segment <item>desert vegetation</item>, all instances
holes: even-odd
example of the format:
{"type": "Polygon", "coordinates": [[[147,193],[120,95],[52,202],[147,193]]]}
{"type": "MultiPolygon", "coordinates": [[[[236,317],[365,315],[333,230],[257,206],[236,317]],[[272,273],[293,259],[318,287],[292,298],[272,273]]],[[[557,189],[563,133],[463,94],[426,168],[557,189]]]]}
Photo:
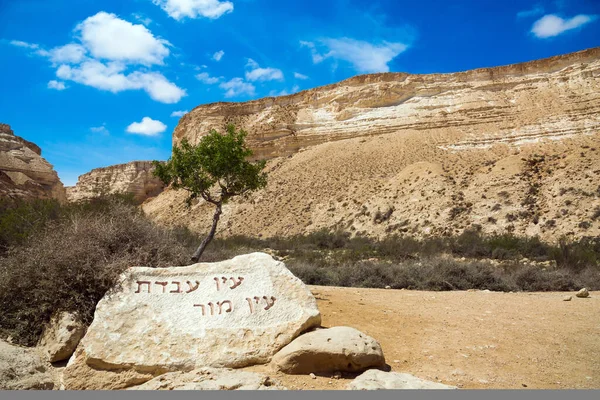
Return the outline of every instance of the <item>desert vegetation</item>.
{"type": "MultiPolygon", "coordinates": [[[[1,202],[0,210],[0,333],[18,343],[29,345],[35,344],[45,324],[55,311],[75,311],[85,323],[91,322],[96,304],[117,281],[119,274],[129,266],[163,267],[189,264],[189,255],[196,247],[200,238],[185,228],[166,229],[150,221],[128,197],[110,196],[74,204],[63,205],[51,200],[1,202]]],[[[240,236],[216,238],[203,255],[204,262],[218,261],[255,251],[265,251],[284,261],[290,270],[307,284],[358,287],[447,291],[476,289],[498,291],[567,291],[586,287],[591,290],[600,290],[600,238],[585,237],[577,241],[562,239],[557,243],[546,243],[534,237],[526,238],[509,234],[485,236],[473,229],[458,236],[417,240],[407,236],[392,235],[380,240],[323,230],[307,235],[282,238],[252,238],[240,236]]]]}

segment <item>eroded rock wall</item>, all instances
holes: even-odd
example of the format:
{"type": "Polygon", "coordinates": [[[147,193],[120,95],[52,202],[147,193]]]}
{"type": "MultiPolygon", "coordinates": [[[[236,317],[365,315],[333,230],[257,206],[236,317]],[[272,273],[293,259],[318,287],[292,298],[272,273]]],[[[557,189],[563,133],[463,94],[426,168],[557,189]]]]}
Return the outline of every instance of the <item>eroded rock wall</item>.
{"type": "MultiPolygon", "coordinates": [[[[174,143],[186,137],[193,143],[211,128],[221,129],[230,121],[249,131],[248,140],[258,157],[268,157],[269,185],[246,201],[234,201],[225,208],[219,228],[222,234],[278,236],[310,232],[323,228],[346,230],[353,233],[380,237],[396,233],[416,236],[457,234],[467,229],[478,229],[487,233],[511,232],[554,240],[564,235],[575,237],[599,235],[600,229],[600,47],[585,51],[521,64],[449,74],[415,75],[393,73],[358,76],[339,83],[286,96],[241,103],[217,103],[197,107],[183,117],[174,132],[174,143]]],[[[206,231],[210,225],[211,206],[201,202],[187,210],[183,202],[186,194],[168,190],[143,206],[147,213],[165,224],[184,224],[198,231],[206,231]]]]}
{"type": "Polygon", "coordinates": [[[77,201],[89,199],[105,194],[132,194],[137,202],[142,202],[150,197],[156,196],[163,191],[164,187],[163,183],[157,178],[152,175],[153,167],[151,161],[135,161],[124,164],[120,164],[107,167],[94,169],[86,174],[80,176],[76,185],[72,187],[67,187],[67,195],[69,201],[77,201]]]}
{"type": "Polygon", "coordinates": [[[0,197],[7,198],[23,198],[27,199],[38,198],[53,198],[62,202],[66,201],[66,191],[52,165],[41,157],[41,149],[35,144],[15,135],[9,125],[0,123],[0,197]]]}

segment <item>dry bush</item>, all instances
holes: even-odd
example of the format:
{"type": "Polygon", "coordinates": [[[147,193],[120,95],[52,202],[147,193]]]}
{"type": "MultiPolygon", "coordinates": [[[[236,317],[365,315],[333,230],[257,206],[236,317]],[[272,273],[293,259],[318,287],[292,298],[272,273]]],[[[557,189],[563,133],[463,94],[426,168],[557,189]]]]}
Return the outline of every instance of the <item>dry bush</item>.
{"type": "Polygon", "coordinates": [[[0,328],[4,335],[11,335],[14,341],[26,345],[34,345],[51,315],[58,311],[77,312],[84,323],[90,323],[97,303],[116,282],[120,273],[130,266],[160,267],[189,264],[190,249],[181,244],[175,233],[156,226],[146,219],[136,207],[119,200],[110,200],[90,205],[71,207],[57,220],[48,222],[44,228],[31,234],[23,245],[10,249],[4,258],[0,258],[0,328]]]}

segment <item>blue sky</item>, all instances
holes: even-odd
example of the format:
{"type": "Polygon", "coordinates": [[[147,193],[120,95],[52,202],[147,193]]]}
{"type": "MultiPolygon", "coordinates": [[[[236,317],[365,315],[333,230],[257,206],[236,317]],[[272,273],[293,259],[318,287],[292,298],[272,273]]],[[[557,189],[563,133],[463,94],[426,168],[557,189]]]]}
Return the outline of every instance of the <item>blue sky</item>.
{"type": "Polygon", "coordinates": [[[387,71],[417,73],[450,72],[522,62],[600,46],[600,4],[599,0],[539,1],[456,0],[404,1],[313,0],[293,1],[255,0],[0,0],[0,122],[11,124],[16,134],[41,145],[45,159],[52,163],[65,185],[73,185],[79,175],[94,168],[135,160],[168,159],[171,149],[171,134],[182,112],[203,104],[219,101],[243,101],[294,92],[336,82],[358,74],[387,71]]]}

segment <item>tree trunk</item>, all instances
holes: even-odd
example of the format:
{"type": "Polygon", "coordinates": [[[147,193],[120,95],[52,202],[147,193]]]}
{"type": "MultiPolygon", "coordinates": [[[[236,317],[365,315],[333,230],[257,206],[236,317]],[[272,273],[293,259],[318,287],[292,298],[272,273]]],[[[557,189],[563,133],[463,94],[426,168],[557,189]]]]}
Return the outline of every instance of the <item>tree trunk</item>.
{"type": "Polygon", "coordinates": [[[214,237],[219,219],[222,212],[221,207],[221,203],[217,203],[215,213],[213,217],[213,221],[211,229],[208,235],[202,242],[193,255],[191,259],[194,262],[198,262],[202,254],[207,246],[214,237]]]}

